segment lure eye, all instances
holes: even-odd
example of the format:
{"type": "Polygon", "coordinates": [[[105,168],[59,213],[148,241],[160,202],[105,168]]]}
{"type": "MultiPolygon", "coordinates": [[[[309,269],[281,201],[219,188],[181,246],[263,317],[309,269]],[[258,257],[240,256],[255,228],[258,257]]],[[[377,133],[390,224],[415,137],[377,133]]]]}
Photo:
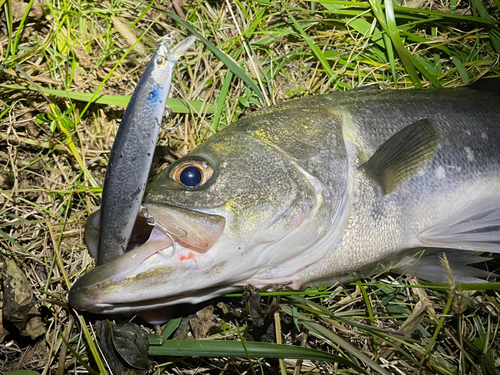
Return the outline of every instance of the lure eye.
{"type": "Polygon", "coordinates": [[[164,65],[166,60],[165,59],[163,56],[158,56],[155,61],[157,66],[160,67],[164,65]]]}
{"type": "Polygon", "coordinates": [[[181,163],[174,167],[170,173],[170,177],[185,186],[189,188],[193,188],[198,187],[206,183],[210,178],[213,174],[213,170],[211,166],[206,163],[207,162],[196,160],[189,160],[181,163]]]}

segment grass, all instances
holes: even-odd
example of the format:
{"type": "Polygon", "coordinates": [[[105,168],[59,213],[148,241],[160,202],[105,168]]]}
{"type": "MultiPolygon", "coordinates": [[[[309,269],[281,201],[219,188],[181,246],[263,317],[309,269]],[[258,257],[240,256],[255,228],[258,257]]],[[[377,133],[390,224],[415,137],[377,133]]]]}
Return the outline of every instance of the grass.
{"type": "MultiPolygon", "coordinates": [[[[171,97],[172,119],[161,131],[159,145],[168,146],[174,156],[184,155],[202,141],[250,111],[289,99],[376,84],[385,89],[463,86],[481,77],[500,75],[499,0],[466,2],[414,0],[398,5],[390,1],[293,1],[147,2],[118,1],[106,2],[53,0],[21,2],[0,0],[2,11],[0,91],[0,249],[2,256],[14,259],[26,275],[35,301],[39,299],[46,333],[33,341],[16,335],[5,336],[0,328],[0,372],[28,369],[41,374],[108,372],[95,338],[94,317],[70,314],[64,307],[69,286],[94,264],[82,242],[85,218],[97,208],[109,151],[125,106],[160,37],[175,31],[184,36],[195,34],[199,41],[177,65],[171,97]]],[[[145,326],[157,363],[154,373],[266,373],[497,374],[500,361],[498,336],[500,303],[497,284],[483,284],[473,293],[470,286],[458,287],[423,285],[413,278],[382,275],[350,285],[310,289],[304,293],[262,293],[262,311],[263,327],[250,308],[240,304],[241,295],[228,296],[215,306],[214,325],[208,332],[214,342],[169,340],[173,336],[193,338],[186,319],[175,319],[161,327],[145,326]],[[280,340],[291,347],[250,341],[280,340]]]]}

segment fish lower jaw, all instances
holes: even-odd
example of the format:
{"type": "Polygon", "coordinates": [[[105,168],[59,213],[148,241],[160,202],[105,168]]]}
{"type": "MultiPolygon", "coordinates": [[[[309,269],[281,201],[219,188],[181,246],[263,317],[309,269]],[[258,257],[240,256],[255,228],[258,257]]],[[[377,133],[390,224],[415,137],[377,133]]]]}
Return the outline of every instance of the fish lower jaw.
{"type": "Polygon", "coordinates": [[[163,307],[185,303],[192,304],[196,304],[232,292],[239,290],[240,288],[233,286],[223,286],[199,290],[191,293],[185,293],[161,298],[146,300],[132,302],[118,303],[113,303],[97,302],[86,308],[78,308],[91,313],[102,314],[121,314],[134,313],[142,311],[154,310],[163,307]]]}

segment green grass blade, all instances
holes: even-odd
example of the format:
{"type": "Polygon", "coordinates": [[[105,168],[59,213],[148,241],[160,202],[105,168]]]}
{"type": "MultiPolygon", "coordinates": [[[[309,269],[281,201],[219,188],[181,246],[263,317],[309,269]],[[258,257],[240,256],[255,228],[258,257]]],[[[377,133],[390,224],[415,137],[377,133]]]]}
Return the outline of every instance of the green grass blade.
{"type": "Polygon", "coordinates": [[[431,339],[427,348],[426,355],[421,359],[421,363],[423,364],[425,360],[425,358],[429,358],[429,354],[432,350],[438,338],[439,333],[440,333],[449,312],[452,306],[452,303],[455,296],[455,292],[453,291],[452,291],[449,296],[445,307],[436,327],[433,335],[431,339]]]}
{"type": "Polygon", "coordinates": [[[52,103],[51,102],[49,99],[43,92],[40,88],[21,67],[17,62],[13,62],[15,66],[18,70],[32,86],[34,89],[40,93],[48,103],[52,103]]]}
{"type": "Polygon", "coordinates": [[[168,322],[163,328],[160,335],[162,339],[162,340],[166,340],[173,334],[180,324],[182,320],[182,317],[177,317],[179,318],[170,319],[168,322]]]}
{"type": "MultiPolygon", "coordinates": [[[[393,6],[394,11],[399,15],[409,15],[413,17],[422,17],[420,18],[436,21],[444,20],[448,22],[453,22],[476,23],[481,26],[494,26],[497,22],[491,19],[474,16],[465,16],[447,13],[439,11],[419,8],[413,8],[401,6],[393,6]]],[[[345,7],[355,7],[359,9],[363,9],[372,8],[372,4],[365,2],[357,2],[333,0],[321,0],[320,2],[340,5],[345,6],[338,9],[345,9],[345,7]]],[[[385,9],[385,5],[379,3],[382,10],[385,9]]],[[[343,14],[349,14],[348,12],[343,14]]],[[[313,0],[309,0],[312,1],[317,1],[313,0]]]]}
{"type": "Polygon", "coordinates": [[[306,34],[304,30],[301,26],[289,11],[287,7],[284,7],[285,10],[292,21],[295,27],[299,33],[306,42],[314,54],[321,64],[321,65],[325,70],[329,80],[335,80],[336,76],[329,64],[325,58],[322,52],[319,48],[310,37],[306,34]]]}
{"type": "MultiPolygon", "coordinates": [[[[385,48],[386,46],[383,40],[381,30],[375,27],[372,34],[370,34],[372,28],[372,24],[361,18],[345,18],[340,20],[353,29],[365,36],[370,37],[372,41],[380,46],[380,47],[385,48]]],[[[324,1],[322,1],[319,3],[331,12],[329,13],[336,15],[341,13],[345,8],[335,4],[324,1]]]]}
{"type": "Polygon", "coordinates": [[[475,342],[476,346],[481,350],[487,348],[487,332],[482,322],[480,317],[476,316],[473,316],[473,321],[477,331],[479,335],[475,342]]]}
{"type": "Polygon", "coordinates": [[[459,291],[464,291],[468,290],[472,291],[493,290],[500,290],[500,282],[487,282],[483,283],[457,283],[455,288],[459,291]]]}
{"type": "MultiPolygon", "coordinates": [[[[129,95],[109,95],[101,94],[94,97],[94,93],[83,93],[61,90],[41,88],[38,86],[43,93],[49,95],[75,100],[79,101],[88,102],[94,98],[93,102],[99,104],[114,105],[123,107],[127,106],[131,96],[129,95]]],[[[193,110],[199,112],[201,111],[204,103],[198,101],[168,98],[167,104],[172,110],[175,113],[189,113],[193,110]]],[[[36,90],[31,88],[27,88],[23,86],[0,84],[0,87],[15,90],[36,90]]],[[[216,109],[216,105],[206,105],[203,110],[209,114],[214,113],[216,109]]]]}
{"type": "Polygon", "coordinates": [[[460,58],[456,56],[451,56],[451,59],[457,70],[463,83],[467,85],[470,81],[467,70],[460,58]]]}
{"type": "Polygon", "coordinates": [[[456,12],[457,4],[458,0],[450,0],[450,12],[451,14],[455,14],[456,12]]]}
{"type": "Polygon", "coordinates": [[[68,349],[74,357],[90,374],[94,375],[98,375],[100,374],[96,371],[88,364],[86,362],[74,349],[70,344],[65,338],[61,331],[60,336],[60,337],[68,349]]]}
{"type": "Polygon", "coordinates": [[[92,356],[98,368],[101,375],[107,375],[107,372],[105,368],[102,360],[98,350],[87,327],[87,324],[83,316],[77,314],[78,319],[85,339],[90,350],[92,356]]]}
{"type": "Polygon", "coordinates": [[[0,236],[4,237],[6,240],[10,242],[21,251],[30,256],[35,257],[35,255],[30,252],[21,245],[14,239],[11,237],[6,233],[4,231],[0,230],[0,236]]]}
{"type": "Polygon", "coordinates": [[[167,340],[160,346],[151,346],[149,350],[149,355],[166,356],[191,356],[214,357],[237,357],[246,358],[245,348],[250,357],[270,358],[304,359],[321,361],[336,362],[354,369],[360,372],[364,372],[361,368],[351,361],[333,354],[314,349],[289,345],[258,342],[245,342],[243,347],[242,342],[235,341],[195,340],[167,340]]]}
{"type": "Polygon", "coordinates": [[[445,45],[437,44],[432,42],[432,40],[423,37],[407,31],[403,30],[401,32],[407,39],[421,44],[432,45],[432,47],[441,50],[450,56],[452,55],[452,53],[450,49],[445,45]]]}
{"type": "Polygon", "coordinates": [[[417,69],[426,79],[430,81],[430,82],[434,88],[438,88],[442,86],[441,85],[437,79],[430,72],[412,55],[405,49],[412,63],[417,69]]]}
{"type": "Polygon", "coordinates": [[[384,32],[383,37],[383,38],[389,62],[394,83],[396,89],[398,86],[398,80],[397,76],[396,71],[395,57],[393,48],[390,37],[386,34],[384,32]]]}
{"type": "MultiPolygon", "coordinates": [[[[500,54],[500,31],[498,26],[492,26],[488,33],[490,37],[491,43],[496,52],[500,54]]],[[[472,4],[474,8],[482,19],[491,19],[482,1],[480,0],[472,0],[472,4]]]]}
{"type": "Polygon", "coordinates": [[[177,22],[183,26],[191,33],[197,37],[202,42],[238,77],[243,81],[262,99],[263,95],[256,83],[232,60],[225,54],[220,50],[185,21],[176,15],[170,12],[160,9],[156,9],[160,12],[175,20],[177,22]]]}
{"type": "MultiPolygon", "coordinates": [[[[298,317],[301,324],[310,332],[316,332],[320,336],[338,345],[373,369],[381,374],[386,375],[390,375],[390,373],[365,355],[357,349],[352,345],[335,334],[331,331],[324,327],[320,324],[313,321],[306,317],[304,314],[298,313],[298,317]]],[[[283,311],[288,314],[292,316],[292,309],[288,306],[280,305],[283,311]]]]}
{"type": "Polygon", "coordinates": [[[5,19],[5,21],[7,29],[7,47],[4,56],[10,56],[8,55],[12,52],[13,36],[13,23],[12,6],[11,1],[7,1],[2,3],[4,7],[3,11],[5,19]]]}
{"type": "Polygon", "coordinates": [[[382,8],[379,1],[375,0],[370,0],[370,4],[372,4],[372,9],[381,25],[386,31],[390,38],[392,43],[398,54],[405,69],[416,88],[423,88],[414,65],[409,57],[409,53],[405,47],[400,36],[397,26],[392,3],[392,0],[385,0],[385,20],[384,20],[382,8]]]}
{"type": "Polygon", "coordinates": [[[99,94],[99,92],[107,81],[125,58],[134,48],[136,44],[140,43],[143,37],[156,22],[158,18],[158,16],[148,27],[135,42],[135,43],[131,45],[114,65],[110,70],[105,77],[100,83],[96,90],[92,95],[91,99],[89,100],[87,104],[81,112],[79,118],[75,122],[77,127],[90,105],[99,94]]]}
{"type": "Polygon", "coordinates": [[[26,22],[29,13],[33,5],[34,1],[35,0],[30,0],[24,13],[19,25],[17,27],[17,31],[15,36],[12,51],[13,60],[14,58],[18,48],[18,43],[22,33],[24,30],[24,26],[26,22]]]}
{"type": "Polygon", "coordinates": [[[232,71],[228,71],[223,83],[219,96],[217,100],[216,111],[212,123],[212,129],[215,133],[218,128],[221,115],[224,108],[224,104],[227,96],[234,73],[232,71]]]}

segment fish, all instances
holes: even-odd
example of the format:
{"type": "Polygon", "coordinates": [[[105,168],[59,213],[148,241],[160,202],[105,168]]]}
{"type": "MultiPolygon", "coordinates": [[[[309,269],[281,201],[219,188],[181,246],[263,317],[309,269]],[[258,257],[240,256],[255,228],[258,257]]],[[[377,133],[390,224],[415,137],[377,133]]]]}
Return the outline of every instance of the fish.
{"type": "Polygon", "coordinates": [[[440,254],[445,253],[453,270],[454,281],[470,282],[489,273],[465,265],[481,258],[470,256],[477,252],[500,252],[500,94],[500,80],[491,80],[488,84],[448,89],[347,91],[293,100],[250,113],[214,135],[187,155],[175,161],[148,185],[143,203],[144,213],[154,225],[144,243],[81,277],[70,290],[69,301],[74,308],[95,313],[126,313],[153,309],[180,303],[198,303],[239,289],[249,283],[260,289],[270,285],[296,289],[311,285],[330,285],[348,282],[389,270],[414,272],[428,279],[449,282],[439,262],[440,254]]]}
{"type": "Polygon", "coordinates": [[[134,91],[121,121],[110,155],[103,187],[101,208],[89,221],[87,233],[96,234],[92,230],[95,226],[96,220],[101,226],[98,232],[99,238],[97,246],[93,245],[90,249],[97,257],[97,265],[102,265],[116,258],[125,253],[131,236],[136,217],[139,212],[150,170],[166,104],[170,89],[174,65],[178,60],[195,41],[195,37],[191,36],[182,41],[174,48],[169,51],[164,45],[160,45],[149,62],[134,91]]]}

